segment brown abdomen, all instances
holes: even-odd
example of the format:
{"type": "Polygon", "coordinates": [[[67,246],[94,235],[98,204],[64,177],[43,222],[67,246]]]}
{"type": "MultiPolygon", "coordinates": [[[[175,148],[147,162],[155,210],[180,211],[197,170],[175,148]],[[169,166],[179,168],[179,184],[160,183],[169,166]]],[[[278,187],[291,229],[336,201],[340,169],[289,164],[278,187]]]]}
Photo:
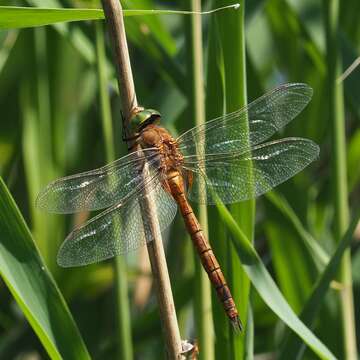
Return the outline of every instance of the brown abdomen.
{"type": "Polygon", "coordinates": [[[175,171],[168,176],[168,183],[171,193],[178,204],[184,220],[187,229],[190,235],[194,245],[200,257],[203,266],[208,275],[209,278],[215,289],[219,299],[223,305],[224,309],[232,324],[236,330],[242,330],[242,326],[239,318],[237,309],[222,271],[216,258],[207,240],[204,235],[199,223],[184,193],[183,178],[175,171]]]}

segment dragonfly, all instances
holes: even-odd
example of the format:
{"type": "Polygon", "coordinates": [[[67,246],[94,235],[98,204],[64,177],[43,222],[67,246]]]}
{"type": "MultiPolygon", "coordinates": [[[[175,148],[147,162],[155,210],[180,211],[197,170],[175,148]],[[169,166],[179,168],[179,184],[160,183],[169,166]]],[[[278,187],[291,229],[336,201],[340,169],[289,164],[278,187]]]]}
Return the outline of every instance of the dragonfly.
{"type": "Polygon", "coordinates": [[[220,266],[188,200],[203,204],[214,204],[218,201],[228,204],[247,200],[265,193],[302,170],[319,156],[319,146],[309,139],[292,137],[268,141],[271,137],[299,114],[311,100],[313,89],[304,83],[290,83],[281,85],[240,109],[206,122],[187,131],[175,139],[160,123],[161,115],[156,110],[143,109],[134,116],[130,124],[136,149],[125,156],[101,168],[58,179],[52,182],[37,196],[37,207],[50,212],[63,214],[84,211],[105,210],[69,233],[59,250],[57,260],[59,265],[65,267],[81,266],[97,262],[132,251],[153,240],[153,223],[154,212],[160,231],[164,231],[172,222],[179,207],[187,230],[200,257],[203,266],[229,319],[235,328],[241,330],[242,326],[235,303],[220,266]],[[142,204],[151,200],[152,210],[142,204]]]}

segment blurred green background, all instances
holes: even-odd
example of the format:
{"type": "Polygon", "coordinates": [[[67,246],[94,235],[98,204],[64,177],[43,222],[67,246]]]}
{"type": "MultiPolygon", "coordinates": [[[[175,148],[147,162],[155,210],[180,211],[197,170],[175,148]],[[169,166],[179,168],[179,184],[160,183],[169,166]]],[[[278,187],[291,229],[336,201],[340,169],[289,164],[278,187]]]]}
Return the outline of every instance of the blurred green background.
{"type": "MultiPolygon", "coordinates": [[[[25,29],[0,30],[0,172],[69,308],[80,333],[78,342],[72,338],[59,340],[57,329],[70,320],[73,331],[78,333],[67,311],[55,317],[43,314],[54,334],[52,343],[75,349],[67,354],[60,352],[65,359],[88,357],[84,349],[75,356],[77,347],[86,348],[93,359],[158,359],[163,357],[163,341],[146,249],[131,254],[114,267],[112,261],[76,269],[62,269],[56,265],[56,251],[68,232],[89,217],[89,213],[65,216],[42,213],[34,207],[36,196],[40,189],[55,178],[96,168],[128,152],[121,140],[121,113],[111,47],[102,20],[66,23],[25,29]],[[122,332],[117,325],[117,320],[126,317],[122,332]]],[[[276,193],[257,199],[254,232],[255,247],[264,264],[295,313],[300,314],[351,220],[360,201],[360,66],[344,80],[338,78],[360,55],[360,1],[276,0],[242,2],[243,20],[231,10],[202,16],[206,118],[220,115],[233,86],[246,89],[249,102],[280,83],[305,82],[314,88],[314,95],[310,105],[279,135],[311,138],[321,146],[320,159],[294,178],[277,188],[276,193]],[[247,62],[229,61],[238,46],[238,33],[246,34],[242,55],[247,62]],[[231,84],[239,78],[224,75],[230,67],[245,74],[241,84],[231,84]]],[[[138,100],[143,106],[157,109],[162,113],[164,125],[175,137],[196,124],[194,116],[191,18],[182,14],[126,17],[126,28],[138,100]]],[[[354,325],[360,330],[360,260],[359,251],[360,231],[358,226],[346,256],[324,295],[318,298],[312,320],[306,324],[337,358],[355,360],[360,341],[354,334],[354,325]],[[353,289],[353,314],[351,304],[352,294],[344,291],[347,281],[353,289]]],[[[285,344],[290,332],[251,287],[247,332],[239,340],[223,325],[220,305],[213,301],[214,337],[212,328],[205,346],[212,348],[207,358],[228,359],[318,358],[312,351],[285,344]]],[[[177,216],[172,226],[163,236],[182,339],[198,339],[194,317],[194,306],[198,284],[196,275],[198,260],[194,255],[181,218],[177,216]]],[[[59,357],[44,348],[44,336],[39,340],[9,289],[23,284],[6,276],[13,261],[25,272],[20,260],[0,261],[0,272],[4,281],[0,281],[0,359],[42,359],[59,357]]],[[[223,266],[230,268],[236,263],[227,255],[229,233],[218,213],[212,208],[209,212],[211,240],[223,266]]],[[[0,5],[82,8],[101,8],[100,1],[60,0],[0,1],[0,5]]],[[[20,227],[8,207],[0,208],[0,242],[13,241],[14,246],[25,238],[31,243],[30,235],[21,230],[17,238],[11,230],[20,227]]],[[[191,9],[192,1],[122,0],[124,8],[149,9],[191,9]]],[[[231,3],[224,1],[202,1],[203,10],[231,3]]],[[[5,259],[10,247],[1,247],[5,259]]],[[[234,209],[233,216],[238,219],[239,209],[234,209]]],[[[39,297],[48,293],[40,288],[39,297]]],[[[4,205],[6,196],[1,192],[4,205]]]]}

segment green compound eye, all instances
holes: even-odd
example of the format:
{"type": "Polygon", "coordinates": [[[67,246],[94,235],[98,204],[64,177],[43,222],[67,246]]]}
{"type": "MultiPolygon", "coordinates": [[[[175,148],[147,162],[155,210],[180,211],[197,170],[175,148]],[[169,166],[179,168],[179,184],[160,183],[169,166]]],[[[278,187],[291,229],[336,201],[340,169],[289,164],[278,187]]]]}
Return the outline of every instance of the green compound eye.
{"type": "Polygon", "coordinates": [[[131,118],[129,123],[127,127],[127,133],[133,135],[138,133],[146,126],[155,122],[159,121],[161,117],[161,114],[157,111],[153,109],[145,109],[138,112],[131,118]]]}

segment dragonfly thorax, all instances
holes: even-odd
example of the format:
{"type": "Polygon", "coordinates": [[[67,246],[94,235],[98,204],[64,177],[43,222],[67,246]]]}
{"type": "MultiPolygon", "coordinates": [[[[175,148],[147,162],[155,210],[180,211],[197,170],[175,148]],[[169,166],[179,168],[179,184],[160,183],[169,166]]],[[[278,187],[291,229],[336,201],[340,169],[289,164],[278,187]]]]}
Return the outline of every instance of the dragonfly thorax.
{"type": "Polygon", "coordinates": [[[178,169],[182,165],[183,161],[183,156],[179,150],[178,145],[176,141],[166,129],[160,126],[153,124],[147,126],[141,131],[139,139],[140,145],[144,148],[149,148],[153,147],[158,149],[161,158],[163,170],[168,171],[171,169],[178,169]]]}

